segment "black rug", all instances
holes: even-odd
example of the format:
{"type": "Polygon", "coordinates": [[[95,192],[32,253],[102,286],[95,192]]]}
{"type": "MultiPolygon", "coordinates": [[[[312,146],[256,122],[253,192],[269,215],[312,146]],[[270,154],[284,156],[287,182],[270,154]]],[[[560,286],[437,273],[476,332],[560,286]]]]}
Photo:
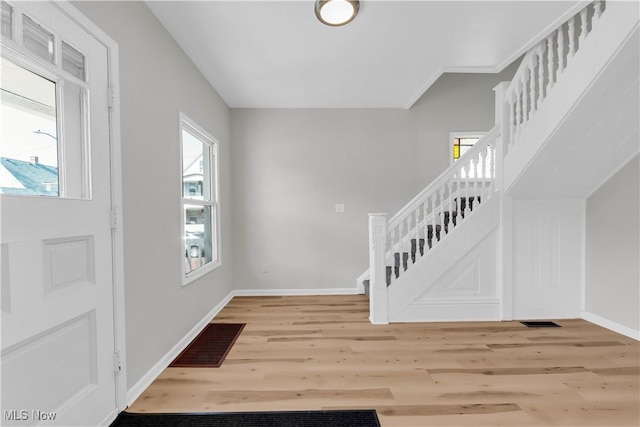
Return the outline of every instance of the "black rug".
{"type": "Polygon", "coordinates": [[[154,427],[158,426],[169,427],[381,427],[375,410],[337,410],[335,411],[295,411],[271,412],[204,413],[170,414],[146,414],[122,412],[109,427],[154,427]]]}
{"type": "Polygon", "coordinates": [[[209,323],[203,330],[183,351],[168,367],[220,367],[220,366],[243,329],[246,324],[218,323],[209,323]]]}

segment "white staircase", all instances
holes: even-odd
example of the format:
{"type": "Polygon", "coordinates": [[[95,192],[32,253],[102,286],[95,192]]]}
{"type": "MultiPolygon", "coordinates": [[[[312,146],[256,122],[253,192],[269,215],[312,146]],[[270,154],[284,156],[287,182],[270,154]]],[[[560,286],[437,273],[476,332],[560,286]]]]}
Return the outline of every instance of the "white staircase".
{"type": "MultiPolygon", "coordinates": [[[[372,323],[424,321],[495,320],[511,318],[513,264],[512,199],[516,192],[537,179],[544,179],[545,164],[539,162],[555,150],[562,150],[562,142],[554,138],[563,124],[571,119],[589,91],[599,80],[623,48],[634,49],[633,39],[638,37],[638,4],[625,2],[597,1],[588,4],[581,11],[543,39],[526,54],[512,81],[496,86],[496,126],[471,149],[389,220],[385,214],[369,214],[370,268],[357,279],[359,286],[368,285],[370,300],[370,319],[372,323]]],[[[600,174],[610,174],[623,160],[617,152],[600,174]]],[[[621,150],[629,150],[634,138],[628,138],[621,150]]],[[[584,198],[587,194],[575,194],[584,198]]]]}

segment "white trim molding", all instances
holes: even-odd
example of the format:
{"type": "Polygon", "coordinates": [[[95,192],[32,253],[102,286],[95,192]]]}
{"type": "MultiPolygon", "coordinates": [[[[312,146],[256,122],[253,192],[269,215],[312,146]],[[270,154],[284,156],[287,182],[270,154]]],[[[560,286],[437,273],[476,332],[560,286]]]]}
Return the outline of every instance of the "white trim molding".
{"type": "Polygon", "coordinates": [[[231,291],[232,296],[302,296],[325,295],[353,295],[362,294],[358,288],[325,288],[321,289],[242,289],[231,291]]]}
{"type": "Polygon", "coordinates": [[[225,306],[230,302],[234,295],[233,290],[218,304],[209,312],[175,345],[139,380],[128,390],[127,395],[128,407],[132,404],[170,364],[198,335],[225,306]]]}
{"type": "Polygon", "coordinates": [[[581,317],[582,319],[602,327],[618,333],[633,339],[640,341],[640,330],[635,330],[610,320],[604,318],[600,316],[587,312],[582,312],[581,317]]]}
{"type": "MultiPolygon", "coordinates": [[[[67,1],[51,1],[51,3],[104,46],[107,52],[109,86],[111,101],[109,112],[109,133],[111,172],[111,209],[117,220],[117,227],[112,230],[112,239],[114,299],[114,351],[120,354],[121,371],[116,377],[116,402],[118,411],[126,409],[127,395],[127,368],[126,363],[125,308],[124,265],[124,243],[122,221],[123,216],[122,167],[122,158],[120,120],[120,109],[119,44],[72,4],[67,1]]],[[[116,410],[105,419],[112,421],[118,415],[116,410]]]]}

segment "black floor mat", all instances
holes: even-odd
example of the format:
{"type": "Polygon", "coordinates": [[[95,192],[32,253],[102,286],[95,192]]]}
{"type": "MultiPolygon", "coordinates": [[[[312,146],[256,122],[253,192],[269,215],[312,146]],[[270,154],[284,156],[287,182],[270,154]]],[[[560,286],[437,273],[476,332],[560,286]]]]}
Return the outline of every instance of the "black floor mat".
{"type": "Polygon", "coordinates": [[[109,427],[153,427],[157,426],[170,427],[381,427],[375,410],[338,410],[336,411],[295,411],[273,412],[246,412],[224,413],[152,414],[146,414],[122,412],[109,427]]]}

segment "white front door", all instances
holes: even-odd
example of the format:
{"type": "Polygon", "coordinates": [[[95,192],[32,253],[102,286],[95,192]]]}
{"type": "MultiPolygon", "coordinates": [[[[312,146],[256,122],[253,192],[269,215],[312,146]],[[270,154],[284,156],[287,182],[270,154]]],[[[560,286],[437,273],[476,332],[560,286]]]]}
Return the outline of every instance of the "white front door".
{"type": "Polygon", "coordinates": [[[2,425],[75,425],[90,426],[109,421],[117,411],[114,360],[114,292],[112,251],[109,117],[108,96],[108,49],[50,2],[7,2],[2,1],[2,138],[0,148],[0,168],[2,327],[1,357],[2,375],[2,425]]]}

